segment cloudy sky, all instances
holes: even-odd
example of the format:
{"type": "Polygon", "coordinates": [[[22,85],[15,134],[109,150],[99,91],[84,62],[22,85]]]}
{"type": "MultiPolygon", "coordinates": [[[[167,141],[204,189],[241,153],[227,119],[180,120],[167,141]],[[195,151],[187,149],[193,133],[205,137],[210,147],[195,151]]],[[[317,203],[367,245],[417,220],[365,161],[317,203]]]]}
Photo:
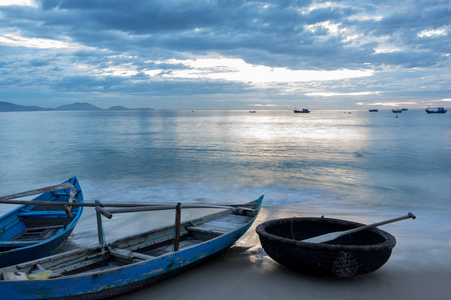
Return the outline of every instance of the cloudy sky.
{"type": "Polygon", "coordinates": [[[213,0],[0,0],[0,100],[17,104],[50,107],[77,102],[87,102],[105,108],[116,105],[162,109],[291,109],[295,106],[316,109],[355,109],[401,107],[451,106],[451,3],[447,0],[396,1],[390,0],[299,1],[277,0],[257,1],[213,0]]]}

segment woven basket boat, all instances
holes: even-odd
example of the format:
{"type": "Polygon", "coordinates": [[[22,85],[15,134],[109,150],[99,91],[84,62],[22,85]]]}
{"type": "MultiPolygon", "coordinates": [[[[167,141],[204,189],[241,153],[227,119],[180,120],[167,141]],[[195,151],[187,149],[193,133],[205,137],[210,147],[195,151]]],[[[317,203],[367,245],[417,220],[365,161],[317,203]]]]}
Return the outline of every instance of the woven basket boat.
{"type": "Polygon", "coordinates": [[[335,240],[324,243],[309,243],[302,240],[332,232],[348,230],[365,225],[359,223],[337,219],[305,217],[307,218],[291,218],[271,220],[260,224],[256,229],[263,248],[270,257],[279,263],[293,270],[304,273],[329,277],[350,277],[369,273],[377,270],[387,262],[396,243],[396,239],[390,234],[377,228],[365,230],[341,237],[335,240]]]}

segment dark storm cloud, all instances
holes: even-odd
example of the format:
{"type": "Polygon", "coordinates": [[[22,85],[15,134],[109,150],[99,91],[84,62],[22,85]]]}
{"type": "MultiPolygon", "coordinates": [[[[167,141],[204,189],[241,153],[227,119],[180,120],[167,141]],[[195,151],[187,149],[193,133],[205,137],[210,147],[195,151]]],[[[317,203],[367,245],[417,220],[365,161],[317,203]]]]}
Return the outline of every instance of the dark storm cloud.
{"type": "MultiPolygon", "coordinates": [[[[165,81],[148,75],[148,71],[157,70],[160,75],[191,68],[184,64],[170,59],[186,59],[206,55],[215,55],[230,58],[239,58],[250,64],[292,69],[314,70],[369,69],[379,71],[430,68],[429,75],[449,65],[450,41],[449,37],[451,9],[450,1],[290,1],[286,0],[258,1],[220,0],[216,1],[124,0],[39,0],[38,7],[0,6],[0,34],[5,34],[0,59],[0,74],[6,75],[0,83],[11,82],[28,87],[44,85],[59,91],[137,93],[156,95],[224,94],[241,93],[247,97],[254,88],[246,83],[191,79],[173,79],[165,81]],[[21,40],[15,40],[10,34],[18,34],[25,39],[44,39],[68,43],[67,48],[39,48],[32,45],[38,41],[30,41],[24,47],[21,40]],[[131,68],[127,76],[104,70],[120,69],[125,66],[131,68]]],[[[362,85],[351,85],[355,90],[380,87],[375,77],[359,81],[362,85]]],[[[341,82],[331,84],[310,84],[307,88],[312,91],[321,89],[338,90],[341,82]]],[[[273,86],[267,90],[271,97],[277,98],[277,89],[273,86]]],[[[398,89],[409,89],[403,80],[403,86],[398,89]]]]}
{"type": "MultiPolygon", "coordinates": [[[[146,50],[154,57],[165,58],[165,49],[169,57],[187,51],[193,54],[204,54],[210,52],[226,52],[230,55],[241,56],[243,50],[251,50],[260,51],[259,62],[253,58],[254,63],[281,66],[292,59],[292,55],[300,55],[311,60],[311,65],[315,68],[322,68],[329,64],[354,63],[353,57],[365,56],[367,62],[394,64],[389,54],[382,56],[388,60],[381,62],[381,57],[372,57],[371,48],[361,45],[349,54],[343,34],[328,38],[329,29],[319,26],[314,33],[306,30],[305,26],[323,22],[342,23],[344,27],[352,25],[376,37],[391,36],[393,40],[407,46],[421,47],[425,51],[431,43],[417,38],[418,31],[428,27],[433,28],[446,25],[450,14],[449,8],[439,2],[419,5],[411,10],[389,12],[380,22],[370,21],[359,21],[349,22],[348,18],[365,12],[363,7],[343,6],[334,6],[319,8],[303,15],[300,11],[308,7],[312,1],[139,1],[125,1],[119,0],[97,1],[80,0],[62,1],[44,1],[40,3],[44,11],[40,20],[32,12],[26,14],[15,8],[16,18],[42,22],[41,26],[28,27],[29,32],[36,30],[35,34],[46,37],[66,35],[87,46],[101,48],[122,52],[126,51],[140,55],[146,50]],[[272,55],[281,55],[275,63],[271,63],[272,55]],[[326,54],[333,59],[327,61],[323,59],[326,54]],[[266,4],[273,4],[265,9],[266,4]]],[[[410,65],[415,66],[415,54],[410,65]]],[[[305,63],[300,63],[297,67],[305,67],[305,63]]],[[[244,59],[253,59],[251,54],[244,59]]]]}

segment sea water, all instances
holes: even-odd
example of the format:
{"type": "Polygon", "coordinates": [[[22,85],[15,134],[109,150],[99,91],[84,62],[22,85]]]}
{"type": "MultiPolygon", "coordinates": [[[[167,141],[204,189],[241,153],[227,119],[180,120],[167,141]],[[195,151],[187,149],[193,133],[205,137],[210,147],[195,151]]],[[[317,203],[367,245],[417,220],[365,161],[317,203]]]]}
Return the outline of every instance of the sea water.
{"type": "MultiPolygon", "coordinates": [[[[429,115],[422,110],[411,109],[397,115],[387,109],[374,113],[363,110],[346,111],[332,110],[314,110],[309,114],[295,114],[291,111],[231,111],[189,110],[29,112],[0,113],[0,196],[60,183],[73,176],[79,179],[86,201],[151,202],[245,203],[265,194],[264,207],[282,210],[289,216],[339,216],[356,221],[373,222],[404,215],[411,210],[419,219],[390,227],[399,235],[415,238],[451,240],[451,114],[429,115]]],[[[70,240],[79,246],[97,241],[94,210],[87,207],[70,240]]],[[[124,234],[143,229],[151,222],[144,214],[124,214],[114,218],[113,232],[124,234]]],[[[0,205],[0,214],[13,208],[9,205],[0,205]]]]}

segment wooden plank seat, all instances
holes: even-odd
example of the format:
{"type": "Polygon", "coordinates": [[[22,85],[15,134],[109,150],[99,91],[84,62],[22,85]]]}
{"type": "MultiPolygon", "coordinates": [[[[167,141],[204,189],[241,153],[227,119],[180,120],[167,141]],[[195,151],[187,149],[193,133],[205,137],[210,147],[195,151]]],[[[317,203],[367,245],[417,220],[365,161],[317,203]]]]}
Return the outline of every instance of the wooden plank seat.
{"type": "MultiPolygon", "coordinates": [[[[173,243],[164,243],[166,244],[157,247],[153,249],[147,250],[145,252],[146,255],[149,255],[153,257],[158,257],[164,255],[173,251],[173,243]]],[[[179,243],[179,251],[189,247],[191,247],[203,242],[202,240],[197,240],[191,237],[192,238],[181,240],[179,243]]]]}
{"type": "MultiPolygon", "coordinates": [[[[24,210],[18,213],[18,217],[25,223],[25,226],[29,228],[44,227],[60,226],[66,224],[68,217],[65,211],[59,207],[60,210],[43,211],[39,210],[24,210]]],[[[53,234],[46,235],[49,237],[53,236],[56,232],[54,230],[53,234]]]]}
{"type": "Polygon", "coordinates": [[[224,234],[234,230],[247,222],[247,218],[243,218],[242,216],[232,215],[228,215],[216,220],[210,221],[200,225],[196,226],[189,226],[185,228],[191,231],[204,233],[208,233],[218,235],[224,234]]]}
{"type": "Polygon", "coordinates": [[[53,225],[55,226],[35,227],[29,227],[27,228],[17,236],[12,239],[11,241],[32,241],[36,242],[39,240],[45,240],[55,235],[58,231],[64,227],[64,225],[53,225]]]}
{"type": "Polygon", "coordinates": [[[204,224],[203,224],[199,226],[192,226],[186,227],[186,229],[192,232],[206,233],[216,235],[221,235],[230,231],[221,227],[217,227],[211,226],[204,224]]]}
{"type": "Polygon", "coordinates": [[[132,251],[126,249],[114,248],[110,248],[109,250],[110,254],[116,258],[128,260],[132,260],[132,261],[136,259],[141,260],[147,260],[155,258],[156,257],[152,256],[132,251]]]}

